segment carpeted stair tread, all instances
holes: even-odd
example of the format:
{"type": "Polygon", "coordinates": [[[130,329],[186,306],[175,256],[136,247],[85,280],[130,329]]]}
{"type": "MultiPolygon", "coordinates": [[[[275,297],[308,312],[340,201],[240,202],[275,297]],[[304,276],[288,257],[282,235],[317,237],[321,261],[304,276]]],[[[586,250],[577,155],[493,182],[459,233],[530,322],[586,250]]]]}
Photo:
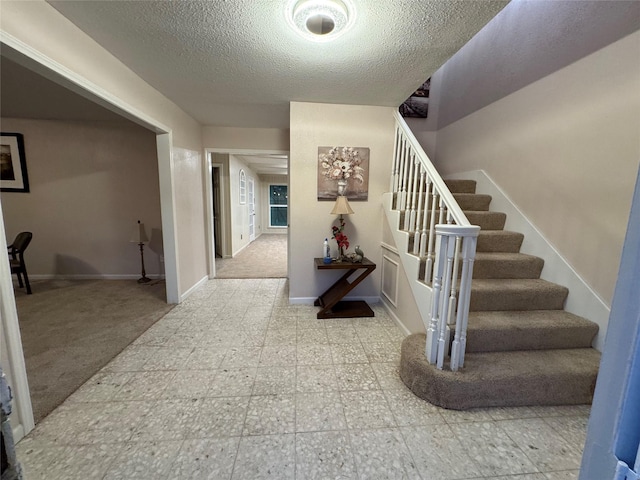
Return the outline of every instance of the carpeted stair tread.
{"type": "Polygon", "coordinates": [[[474,353],[468,353],[465,358],[465,367],[459,371],[441,370],[428,363],[424,354],[425,334],[413,334],[404,339],[402,346],[400,377],[408,388],[419,397],[441,407],[458,410],[479,407],[510,406],[561,405],[591,403],[601,354],[590,348],[474,353]]]}
{"type": "Polygon", "coordinates": [[[477,211],[488,211],[492,198],[490,195],[483,194],[467,193],[454,193],[453,195],[462,210],[477,211]]]}
{"type": "Polygon", "coordinates": [[[475,193],[476,189],[476,181],[472,180],[445,180],[445,183],[450,191],[450,192],[455,193],[475,193]]]}
{"type": "Polygon", "coordinates": [[[511,279],[516,278],[524,279],[529,278],[539,278],[541,272],[545,262],[540,258],[535,256],[518,253],[492,252],[477,252],[474,263],[473,278],[511,279]]]}
{"type": "Polygon", "coordinates": [[[514,232],[502,230],[481,230],[478,235],[477,248],[477,252],[519,252],[524,238],[524,235],[518,232],[514,232]]]}
{"type": "Polygon", "coordinates": [[[589,348],[598,330],[598,325],[586,319],[562,310],[542,310],[540,311],[488,311],[470,312],[467,337],[467,352],[478,352],[501,351],[578,348],[589,348]]]}
{"type": "Polygon", "coordinates": [[[481,230],[503,230],[506,220],[506,214],[501,212],[485,211],[463,211],[468,220],[469,220],[470,224],[480,226],[481,230]]]}
{"type": "Polygon", "coordinates": [[[565,300],[568,294],[568,288],[540,279],[474,279],[472,283],[470,306],[470,311],[519,310],[558,310],[563,309],[565,300]]]}

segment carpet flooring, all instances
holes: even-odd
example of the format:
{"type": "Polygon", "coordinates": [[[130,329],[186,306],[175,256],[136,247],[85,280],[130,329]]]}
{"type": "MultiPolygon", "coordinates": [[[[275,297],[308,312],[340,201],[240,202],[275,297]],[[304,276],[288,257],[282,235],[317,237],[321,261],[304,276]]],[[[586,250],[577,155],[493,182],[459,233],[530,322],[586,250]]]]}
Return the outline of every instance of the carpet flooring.
{"type": "Polygon", "coordinates": [[[93,280],[87,281],[44,280],[31,282],[33,294],[27,296],[23,289],[15,289],[18,314],[28,380],[36,424],[79,387],[171,309],[171,305],[166,304],[165,285],[164,281],[141,285],[134,280],[93,280]]]}
{"type": "Polygon", "coordinates": [[[237,255],[229,259],[216,259],[216,278],[232,279],[247,278],[286,278],[288,273],[287,260],[287,235],[277,234],[262,234],[237,255]]]}

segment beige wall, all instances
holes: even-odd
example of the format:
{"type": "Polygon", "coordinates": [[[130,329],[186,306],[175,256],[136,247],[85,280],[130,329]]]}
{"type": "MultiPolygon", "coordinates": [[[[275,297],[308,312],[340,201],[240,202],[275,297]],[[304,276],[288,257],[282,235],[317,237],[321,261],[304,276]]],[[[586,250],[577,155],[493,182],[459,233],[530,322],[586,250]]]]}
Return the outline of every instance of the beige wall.
{"type": "Polygon", "coordinates": [[[245,128],[225,127],[203,126],[202,131],[203,144],[206,148],[217,149],[242,150],[264,150],[289,151],[289,130],[283,129],[261,128],[245,128]]]}
{"type": "MultiPolygon", "coordinates": [[[[28,2],[2,2],[2,13],[0,23],[5,39],[15,45],[20,44],[20,49],[33,58],[38,57],[40,62],[55,63],[72,74],[84,85],[92,85],[90,90],[97,91],[109,102],[115,102],[133,116],[140,117],[160,130],[165,127],[172,132],[172,166],[164,174],[173,176],[174,198],[169,204],[175,209],[176,236],[180,292],[184,293],[207,275],[205,239],[205,218],[200,205],[194,208],[194,202],[202,203],[202,196],[196,201],[195,196],[203,184],[203,167],[195,168],[196,162],[201,162],[202,142],[202,130],[200,125],[176,105],[153,88],[44,1],[28,2]]],[[[171,193],[164,191],[163,195],[171,193]]]]}
{"type": "MultiPolygon", "coordinates": [[[[2,130],[23,133],[30,188],[30,193],[2,192],[1,196],[8,244],[21,231],[32,231],[34,237],[26,255],[29,275],[123,275],[140,276],[140,258],[138,246],[129,242],[136,220],[142,220],[149,236],[154,236],[152,246],[161,245],[161,232],[160,199],[155,134],[135,124],[82,123],[2,118],[2,130]]],[[[146,273],[153,275],[163,273],[160,260],[160,249],[156,247],[157,253],[147,247],[145,254],[146,273]]]]}
{"type": "MultiPolygon", "coordinates": [[[[331,227],[337,218],[329,214],[334,204],[317,200],[317,158],[319,146],[349,146],[370,148],[369,192],[367,202],[350,202],[355,214],[347,217],[345,230],[351,243],[350,252],[358,243],[369,259],[378,264],[381,258],[381,249],[383,212],[381,201],[382,195],[388,188],[393,148],[394,127],[393,108],[364,106],[318,104],[293,102],[291,106],[290,189],[290,298],[305,298],[316,297],[337,278],[330,272],[315,272],[312,259],[321,256],[323,239],[331,236],[331,227]]],[[[353,291],[355,296],[380,296],[380,274],[378,269],[353,291]]]]}
{"type": "Polygon", "coordinates": [[[438,131],[435,163],[443,175],[481,169],[485,170],[607,304],[611,304],[640,156],[640,63],[638,59],[640,32],[636,32],[438,131]]]}
{"type": "MultiPolygon", "coordinates": [[[[260,181],[257,174],[250,169],[246,164],[233,155],[229,155],[230,202],[231,234],[231,246],[232,256],[234,256],[247,246],[250,242],[249,233],[249,211],[248,198],[249,178],[254,179],[254,194],[258,197],[260,189],[260,181]],[[240,176],[240,170],[244,170],[246,178],[246,186],[247,190],[245,204],[240,204],[240,190],[239,186],[240,176]]],[[[261,218],[257,217],[255,235],[258,236],[257,225],[261,218]]]]}

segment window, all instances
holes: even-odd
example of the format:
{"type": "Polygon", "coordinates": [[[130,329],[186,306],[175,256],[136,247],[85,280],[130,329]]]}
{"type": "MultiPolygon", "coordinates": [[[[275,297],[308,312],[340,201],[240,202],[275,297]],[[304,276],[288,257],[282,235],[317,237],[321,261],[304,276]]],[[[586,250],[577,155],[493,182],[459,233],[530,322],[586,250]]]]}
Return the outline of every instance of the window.
{"type": "Polygon", "coordinates": [[[244,170],[241,169],[239,173],[239,203],[242,204],[246,204],[246,176],[244,170]]]}
{"type": "Polygon", "coordinates": [[[269,226],[272,228],[287,228],[288,198],[288,189],[287,185],[269,185],[269,226]]]}

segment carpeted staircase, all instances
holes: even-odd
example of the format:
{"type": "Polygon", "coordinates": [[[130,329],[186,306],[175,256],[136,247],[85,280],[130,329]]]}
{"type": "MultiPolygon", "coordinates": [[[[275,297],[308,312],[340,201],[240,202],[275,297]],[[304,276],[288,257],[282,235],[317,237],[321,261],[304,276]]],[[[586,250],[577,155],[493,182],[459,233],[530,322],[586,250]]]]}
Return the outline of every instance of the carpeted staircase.
{"type": "Polygon", "coordinates": [[[475,193],[475,181],[457,180],[446,182],[470,222],[481,227],[478,240],[472,287],[465,365],[461,371],[439,370],[428,364],[424,353],[425,334],[414,334],[406,338],[402,346],[400,375],[405,384],[418,396],[442,407],[454,409],[465,409],[474,407],[581,404],[591,402],[601,355],[590,346],[599,328],[595,323],[564,311],[563,306],[568,293],[568,288],[539,279],[544,262],[541,258],[519,253],[524,235],[503,230],[507,215],[488,210],[492,197],[475,193]]]}

